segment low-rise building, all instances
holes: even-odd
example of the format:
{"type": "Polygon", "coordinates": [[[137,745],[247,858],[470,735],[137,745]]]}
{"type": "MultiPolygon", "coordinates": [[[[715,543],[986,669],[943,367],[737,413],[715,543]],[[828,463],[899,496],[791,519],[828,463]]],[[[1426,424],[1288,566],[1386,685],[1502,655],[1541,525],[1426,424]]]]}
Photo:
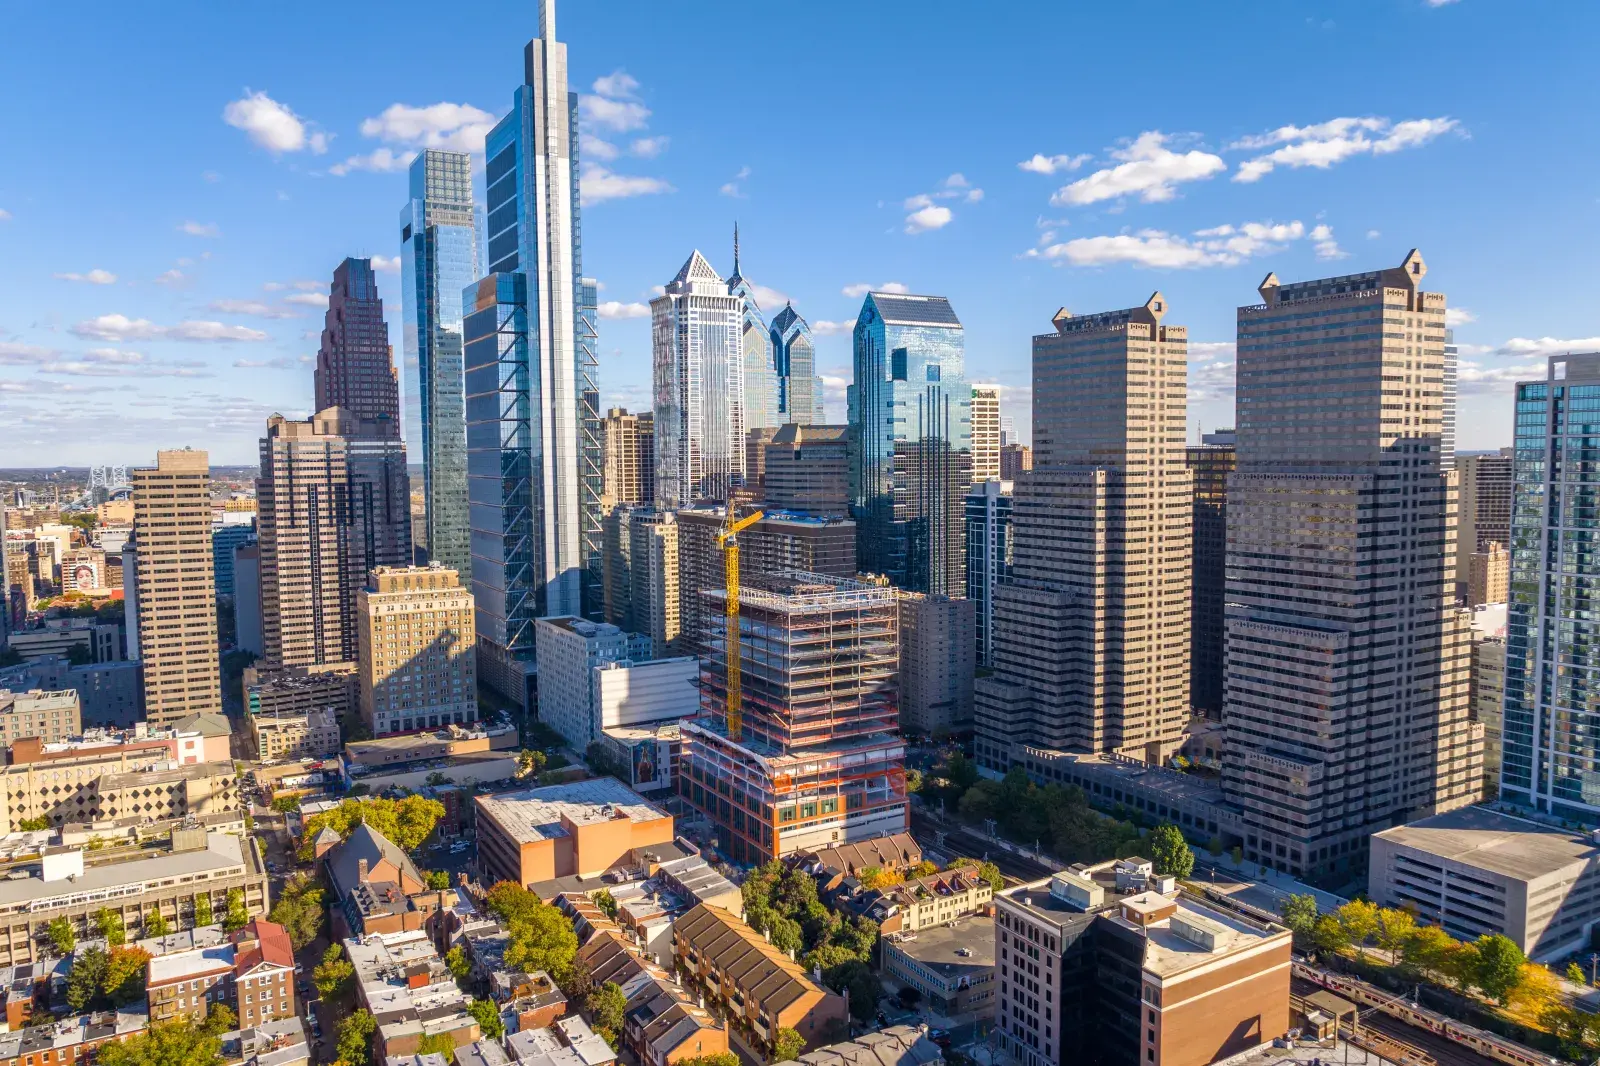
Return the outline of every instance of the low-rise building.
{"type": "Polygon", "coordinates": [[[385,736],[346,745],[346,776],[350,784],[361,783],[376,794],[392,787],[418,791],[428,785],[457,784],[470,786],[481,783],[513,779],[517,774],[517,733],[514,727],[450,726],[439,731],[385,736]]]}
{"type": "Polygon", "coordinates": [[[224,1066],[308,1066],[311,1059],[310,1039],[302,1020],[295,1015],[224,1034],[220,1037],[224,1066]]]}
{"type": "Polygon", "coordinates": [[[819,890],[826,894],[835,890],[842,881],[859,877],[863,871],[872,868],[894,873],[901,873],[923,862],[920,847],[910,833],[901,832],[812,851],[801,851],[790,857],[790,862],[819,880],[819,890]]]}
{"type": "Polygon", "coordinates": [[[146,1004],[139,1002],[108,1011],[82,1014],[65,1021],[30,1027],[0,1034],[0,1066],[28,1066],[32,1063],[49,1063],[53,1066],[80,1066],[92,1062],[94,1050],[107,1043],[125,1041],[146,1031],[150,1025],[146,1004]]]}
{"type": "Polygon", "coordinates": [[[219,945],[160,955],[147,962],[146,994],[152,1024],[163,1024],[185,1017],[197,1023],[203,1021],[210,1008],[216,1004],[231,1005],[234,1001],[234,969],[235,953],[232,945],[219,945]]]}
{"type": "Polygon", "coordinates": [[[252,1027],[296,1016],[294,971],[295,963],[292,943],[284,927],[258,918],[231,934],[234,957],[235,1010],[241,1026],[252,1027]]]}
{"type": "Polygon", "coordinates": [[[180,720],[169,728],[177,735],[179,746],[177,761],[182,765],[231,761],[233,756],[231,744],[232,724],[226,715],[213,713],[197,713],[180,720]]]}
{"type": "Polygon", "coordinates": [[[1482,807],[1466,807],[1379,832],[1371,837],[1367,893],[1380,906],[1404,908],[1459,939],[1474,940],[1485,934],[1502,934],[1515,941],[1527,955],[1539,961],[1557,959],[1588,944],[1592,930],[1600,920],[1600,843],[1592,833],[1579,833],[1537,823],[1482,807]]]}
{"type": "Polygon", "coordinates": [[[883,933],[912,932],[946,924],[956,919],[987,909],[993,893],[992,885],[979,875],[975,867],[963,867],[919,878],[910,879],[875,892],[865,900],[865,913],[879,924],[883,933]]]}
{"type": "Polygon", "coordinates": [[[842,997],[815,984],[797,962],[732,914],[715,906],[699,905],[676,921],[673,928],[674,962],[680,973],[699,987],[731,1017],[737,1017],[769,1049],[781,1028],[797,1031],[810,1048],[825,1044],[848,1032],[848,1006],[842,997]]]}
{"type": "Polygon", "coordinates": [[[115,820],[123,817],[140,816],[156,819],[212,814],[239,809],[242,803],[238,777],[231,761],[182,766],[168,769],[148,768],[129,772],[103,775],[98,782],[100,817],[115,820]]]}
{"type": "Polygon", "coordinates": [[[611,778],[606,777],[506,794],[476,796],[479,865],[485,884],[506,880],[529,887],[564,877],[597,877],[615,867],[637,862],[641,853],[657,847],[661,859],[677,858],[672,816],[611,778]]]}
{"type": "Polygon", "coordinates": [[[358,1004],[373,1014],[377,1027],[372,1049],[378,1060],[416,1054],[424,1037],[447,1036],[457,1048],[477,1041],[483,1036],[477,1023],[467,1011],[469,1000],[423,930],[411,930],[402,932],[373,934],[344,940],[345,953],[354,967],[358,1004]]]}
{"type": "Polygon", "coordinates": [[[678,767],[682,750],[682,735],[678,719],[637,726],[618,726],[606,728],[599,742],[617,772],[624,775],[633,791],[669,799],[677,790],[678,767]]]}
{"type": "Polygon", "coordinates": [[[429,888],[409,856],[380,833],[363,823],[352,830],[349,838],[331,848],[323,859],[334,898],[333,921],[335,937],[398,933],[423,930],[432,914],[451,904],[444,898],[449,892],[429,888]]]}
{"type": "Polygon", "coordinates": [[[341,735],[336,714],[327,708],[286,715],[280,713],[247,715],[246,723],[251,744],[259,761],[271,762],[308,757],[316,758],[338,754],[341,747],[341,735]]]}
{"type": "Polygon", "coordinates": [[[821,1047],[797,1060],[789,1060],[775,1066],[932,1066],[943,1061],[942,1049],[929,1037],[926,1026],[899,1025],[867,1033],[857,1039],[821,1047]]]}
{"type": "Polygon", "coordinates": [[[973,917],[951,924],[935,926],[913,936],[887,936],[882,942],[883,973],[919,991],[923,1002],[944,1017],[992,1018],[995,1010],[996,947],[993,917],[973,917]]]}
{"type": "Polygon", "coordinates": [[[26,737],[36,737],[46,743],[55,743],[80,734],[82,730],[80,701],[74,690],[42,691],[37,689],[16,692],[0,687],[0,746],[8,746],[16,740],[26,737]]]}

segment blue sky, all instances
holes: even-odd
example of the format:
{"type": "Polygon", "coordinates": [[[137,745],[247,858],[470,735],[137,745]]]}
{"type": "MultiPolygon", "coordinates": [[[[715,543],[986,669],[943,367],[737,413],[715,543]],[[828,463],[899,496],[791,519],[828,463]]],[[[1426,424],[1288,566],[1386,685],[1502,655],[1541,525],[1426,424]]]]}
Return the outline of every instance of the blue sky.
{"type": "MultiPolygon", "coordinates": [[[[1509,385],[1547,351],[1600,348],[1593,251],[1600,210],[1592,57],[1600,6],[1537,2],[1378,0],[1212,4],[813,2],[667,7],[638,0],[561,0],[557,31],[569,45],[572,85],[586,97],[585,270],[603,283],[602,382],[606,403],[645,404],[649,385],[647,300],[697,246],[726,274],[734,219],[740,222],[747,276],[793,301],[816,328],[832,416],[842,420],[850,323],[867,284],[949,296],[966,326],[969,377],[1007,385],[1006,408],[1026,434],[1030,340],[1061,306],[1084,312],[1135,305],[1160,288],[1192,338],[1191,425],[1231,424],[1233,316],[1269,269],[1289,280],[1395,265],[1415,245],[1431,266],[1427,286],[1448,293],[1463,350],[1462,447],[1509,443],[1509,385]]],[[[149,461],[157,447],[208,447],[215,462],[251,462],[268,414],[305,415],[326,283],[344,255],[397,256],[406,153],[424,144],[481,146],[481,130],[507,110],[537,13],[533,2],[472,5],[6,4],[0,62],[0,466],[149,461]]],[[[380,273],[392,323],[398,316],[398,273],[380,273]]]]}

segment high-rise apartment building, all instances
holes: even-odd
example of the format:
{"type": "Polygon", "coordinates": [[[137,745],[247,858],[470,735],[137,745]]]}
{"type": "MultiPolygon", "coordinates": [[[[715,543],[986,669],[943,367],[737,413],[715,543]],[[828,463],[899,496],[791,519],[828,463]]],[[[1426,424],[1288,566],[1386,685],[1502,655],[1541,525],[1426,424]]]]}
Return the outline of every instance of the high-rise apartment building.
{"type": "Polygon", "coordinates": [[[377,566],[359,591],[356,611],[358,626],[359,699],[362,719],[374,736],[477,722],[477,710],[473,600],[454,570],[437,563],[430,566],[377,566]]]}
{"type": "Polygon", "coordinates": [[[1000,443],[1002,448],[1019,443],[1015,427],[1015,421],[1012,416],[1002,415],[1001,420],[1001,430],[1000,443]]]}
{"type": "Polygon", "coordinates": [[[1193,482],[1193,504],[1192,519],[1193,585],[1191,615],[1191,666],[1190,699],[1195,710],[1219,720],[1222,712],[1224,656],[1224,622],[1227,480],[1235,465],[1235,438],[1231,428],[1202,435],[1202,444],[1187,448],[1187,463],[1193,482]]]}
{"type": "Polygon", "coordinates": [[[744,372],[742,345],[747,297],[730,295],[723,280],[698,251],[693,252],[663,294],[651,301],[656,464],[655,499],[664,508],[682,507],[701,499],[722,500],[746,475],[744,372]]]}
{"type": "Polygon", "coordinates": [[[850,432],[848,426],[788,423],[778,429],[764,448],[763,497],[768,508],[817,516],[848,517],[850,502],[850,432]]]}
{"type": "Polygon", "coordinates": [[[1588,480],[1600,454],[1593,438],[1600,436],[1600,353],[1574,353],[1548,358],[1544,380],[1516,385],[1514,450],[1515,482],[1510,531],[1511,568],[1506,641],[1505,691],[1500,798],[1590,826],[1600,820],[1600,684],[1595,668],[1600,662],[1591,605],[1600,588],[1591,515],[1600,503],[1600,487],[1588,480]]]}
{"type": "Polygon", "coordinates": [[[156,725],[167,725],[197,713],[222,714],[222,706],[212,544],[210,483],[207,452],[187,450],[158,452],[156,467],[131,471],[133,484],[137,650],[143,665],[146,719],[156,725]]]}
{"type": "Polygon", "coordinates": [[[624,631],[614,624],[590,622],[570,615],[539,619],[535,625],[540,667],[540,721],[560,733],[575,750],[583,751],[590,743],[602,739],[603,722],[593,669],[606,664],[644,662],[651,658],[651,640],[643,635],[624,631]]]}
{"type": "Polygon", "coordinates": [[[902,729],[910,733],[943,738],[972,730],[973,688],[976,664],[975,605],[972,600],[903,592],[899,593],[899,718],[902,729]]]}
{"type": "Polygon", "coordinates": [[[808,323],[789,304],[773,318],[770,335],[777,392],[777,424],[817,425],[825,422],[823,383],[815,367],[815,346],[808,323]]]}
{"type": "Polygon", "coordinates": [[[1264,303],[1239,308],[1237,469],[1228,481],[1224,792],[1243,811],[1245,857],[1303,877],[1343,877],[1365,865],[1368,835],[1378,829],[1473,802],[1481,795],[1482,729],[1470,721],[1470,623],[1452,604],[1454,475],[1442,465],[1445,296],[1419,288],[1427,268],[1415,249],[1395,268],[1284,285],[1270,273],[1259,288],[1264,303]]]}
{"type": "Polygon", "coordinates": [[[340,406],[363,434],[397,438],[401,435],[399,385],[375,277],[369,258],[346,258],[335,271],[315,369],[315,395],[317,411],[340,406]]]}
{"type": "MultiPolygon", "coordinates": [[[[540,35],[524,48],[524,82],[516,89],[511,110],[485,137],[488,276],[463,295],[467,346],[479,340],[479,356],[468,355],[468,449],[494,450],[513,467],[511,492],[527,491],[528,523],[538,527],[517,586],[499,586],[508,600],[543,597],[539,614],[583,614],[598,607],[601,546],[600,505],[603,478],[599,421],[596,286],[582,274],[577,105],[568,88],[566,45],[556,40],[554,0],[540,0],[540,35]],[[526,462],[505,458],[514,449],[526,453],[526,462]],[[500,429],[511,435],[492,440],[487,435],[500,429]],[[475,387],[471,368],[483,370],[475,387]]],[[[474,531],[475,544],[482,536],[525,540],[526,530],[474,531]]],[[[505,514],[503,499],[487,503],[498,515],[491,524],[498,525],[505,514]]],[[[491,628],[488,635],[497,642],[509,638],[491,628]]],[[[531,664],[532,629],[525,634],[531,664]]]]}
{"type": "Polygon", "coordinates": [[[463,315],[462,293],[478,276],[477,217],[472,188],[471,155],[425,148],[411,164],[409,198],[400,216],[406,433],[412,452],[422,462],[426,541],[431,558],[455,569],[466,583],[472,577],[467,509],[463,315]]]}
{"type": "Polygon", "coordinates": [[[617,505],[651,505],[654,498],[654,420],[651,412],[632,414],[618,406],[607,411],[603,423],[604,487],[602,495],[603,512],[608,513],[617,505]]]}
{"type": "Polygon", "coordinates": [[[357,594],[375,567],[408,565],[412,559],[408,477],[404,445],[398,436],[374,433],[374,422],[358,423],[343,408],[329,408],[302,422],[272,415],[259,447],[260,473],[257,480],[262,638],[267,662],[285,666],[306,666],[355,661],[358,639],[355,615],[357,594]]]}
{"type": "Polygon", "coordinates": [[[905,831],[909,822],[904,777],[905,748],[897,725],[897,593],[893,588],[825,575],[784,571],[752,575],[741,582],[739,627],[734,637],[741,649],[742,727],[736,736],[727,724],[728,660],[724,588],[704,592],[717,626],[701,668],[702,718],[683,722],[678,791],[684,802],[717,827],[722,848],[738,863],[759,863],[801,850],[833,846],[905,831]]]}
{"type": "MultiPolygon", "coordinates": [[[[1491,543],[1510,545],[1510,524],[1513,487],[1512,448],[1503,448],[1498,453],[1458,455],[1455,467],[1460,471],[1458,517],[1456,528],[1456,580],[1458,593],[1468,594],[1473,556],[1488,549],[1491,543]]],[[[1480,602],[1497,602],[1468,598],[1468,606],[1480,602]]]]}
{"type": "Polygon", "coordinates": [[[971,387],[964,375],[964,331],[947,298],[874,292],[867,295],[853,332],[854,383],[848,389],[849,421],[855,436],[852,458],[853,515],[857,524],[859,562],[863,572],[886,575],[894,585],[909,590],[956,596],[965,595],[964,497],[971,482],[971,387]]]}
{"type": "Polygon", "coordinates": [[[785,421],[780,414],[780,389],[776,369],[772,334],[750,283],[741,273],[739,233],[737,223],[734,228],[733,270],[726,282],[727,293],[739,302],[744,424],[747,431],[775,429],[785,421]]]}
{"type": "Polygon", "coordinates": [[[1002,446],[1000,454],[1000,479],[1004,481],[1015,481],[1021,474],[1033,469],[1032,447],[1014,442],[1002,446]]]}
{"type": "Polygon", "coordinates": [[[1189,671],[1192,491],[1186,456],[1187,328],[1166,323],[1167,303],[1158,291],[1143,306],[1085,315],[1060,310],[1053,319],[1055,331],[1033,339],[1033,430],[1039,463],[1015,484],[1011,581],[994,589],[993,676],[977,681],[975,716],[979,762],[1003,774],[1026,748],[1118,754],[1159,765],[1178,747],[1189,712],[1189,671]]]}
{"type": "Polygon", "coordinates": [[[1484,550],[1476,552],[1470,557],[1466,598],[1467,605],[1504,603],[1508,600],[1509,591],[1510,554],[1503,544],[1491,541],[1484,550]]]}
{"type": "Polygon", "coordinates": [[[993,625],[994,595],[996,587],[1010,578],[1012,563],[1012,501],[1013,483],[1009,481],[992,481],[973,484],[966,497],[967,594],[975,606],[975,641],[978,666],[990,667],[993,662],[993,625]]]}
{"type": "Polygon", "coordinates": [[[624,630],[643,634],[651,638],[651,657],[663,658],[679,646],[681,599],[679,584],[678,526],[674,512],[660,512],[642,507],[618,506],[606,517],[605,605],[607,622],[624,630]]]}
{"type": "Polygon", "coordinates": [[[1483,771],[1485,795],[1492,796],[1499,794],[1507,654],[1506,642],[1508,610],[1506,603],[1490,603],[1473,607],[1471,617],[1472,663],[1470,694],[1472,720],[1483,727],[1484,741],[1483,771]]]}
{"type": "Polygon", "coordinates": [[[1000,387],[996,385],[972,385],[971,425],[972,479],[973,484],[1000,479],[1001,417],[1000,387]]]}
{"type": "Polygon", "coordinates": [[[0,491],[0,651],[5,650],[12,625],[11,620],[12,610],[11,606],[12,594],[6,539],[6,514],[8,502],[4,493],[0,491]]]}

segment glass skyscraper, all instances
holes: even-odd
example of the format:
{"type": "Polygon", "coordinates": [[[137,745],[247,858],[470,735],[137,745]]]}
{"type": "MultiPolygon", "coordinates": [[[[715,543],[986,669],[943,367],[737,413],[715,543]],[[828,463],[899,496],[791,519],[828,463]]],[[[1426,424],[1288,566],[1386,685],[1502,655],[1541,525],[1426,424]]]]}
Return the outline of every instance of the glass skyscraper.
{"type": "Polygon", "coordinates": [[[739,233],[736,223],[734,231],[733,272],[726,282],[728,294],[741,301],[741,337],[743,366],[744,430],[776,429],[786,421],[780,414],[779,385],[775,374],[774,351],[769,329],[750,284],[741,273],[739,233]]]}
{"type": "Polygon", "coordinates": [[[961,596],[965,587],[965,497],[971,481],[970,429],[971,387],[964,373],[964,331],[947,298],[874,292],[868,294],[854,328],[854,382],[848,390],[849,421],[856,434],[851,473],[854,518],[857,524],[859,566],[862,572],[884,574],[895,584],[912,591],[961,596]]]}
{"type": "Polygon", "coordinates": [[[1514,451],[1515,481],[1511,519],[1511,567],[1507,633],[1501,775],[1501,798],[1591,826],[1600,824],[1600,638],[1595,605],[1600,596],[1600,534],[1594,523],[1600,511],[1600,352],[1550,357],[1545,381],[1519,383],[1516,390],[1514,451]]]}
{"type": "Polygon", "coordinates": [[[473,200],[470,154],[428,149],[416,158],[410,169],[410,199],[401,213],[404,381],[406,429],[413,455],[420,454],[423,468],[426,542],[431,558],[457,571],[464,583],[471,581],[471,552],[468,534],[463,376],[462,293],[478,277],[476,209],[473,200]]]}
{"type": "Polygon", "coordinates": [[[793,308],[791,303],[778,313],[772,323],[770,339],[777,393],[776,402],[779,424],[813,425],[825,423],[822,381],[815,373],[815,347],[808,324],[793,308]]]}

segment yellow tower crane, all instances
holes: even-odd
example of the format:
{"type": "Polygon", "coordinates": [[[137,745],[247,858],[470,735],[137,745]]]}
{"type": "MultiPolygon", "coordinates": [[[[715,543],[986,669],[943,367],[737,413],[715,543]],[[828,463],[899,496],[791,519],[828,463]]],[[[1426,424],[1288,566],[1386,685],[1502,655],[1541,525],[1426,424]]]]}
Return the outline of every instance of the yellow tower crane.
{"type": "Polygon", "coordinates": [[[724,550],[726,595],[725,612],[727,624],[725,642],[727,665],[726,728],[729,740],[737,741],[742,738],[742,696],[740,620],[740,571],[738,533],[762,519],[765,513],[757,510],[742,518],[737,518],[734,503],[730,500],[726,507],[724,529],[717,535],[717,544],[724,550]]]}

